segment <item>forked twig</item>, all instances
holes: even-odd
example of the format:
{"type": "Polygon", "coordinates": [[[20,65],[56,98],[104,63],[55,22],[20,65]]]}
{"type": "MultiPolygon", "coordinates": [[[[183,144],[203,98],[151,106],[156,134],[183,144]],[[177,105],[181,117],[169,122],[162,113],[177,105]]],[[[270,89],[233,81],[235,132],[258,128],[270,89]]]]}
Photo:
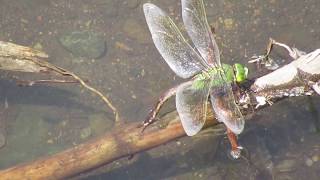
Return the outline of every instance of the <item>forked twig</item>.
{"type": "MultiPolygon", "coordinates": [[[[44,72],[53,72],[63,76],[70,76],[78,82],[87,89],[92,92],[99,96],[107,105],[113,112],[115,116],[115,121],[118,122],[119,120],[119,115],[118,111],[112,104],[110,100],[99,91],[88,84],[78,76],[71,72],[62,68],[51,64],[43,59],[50,57],[47,54],[41,51],[37,50],[27,47],[7,42],[0,41],[0,69],[3,70],[23,72],[39,73],[44,72]]],[[[33,85],[36,83],[44,83],[48,82],[59,83],[66,83],[72,81],[56,80],[37,80],[28,82],[21,81],[26,85],[33,85]]]]}
{"type": "Polygon", "coordinates": [[[32,59],[32,61],[41,66],[48,68],[57,73],[62,74],[60,75],[70,76],[77,80],[83,86],[90,91],[94,93],[100,97],[107,105],[113,112],[113,113],[115,117],[115,122],[119,122],[119,113],[118,111],[109,99],[99,91],[93,87],[89,85],[82,79],[78,76],[72,72],[57,66],[51,64],[45,61],[40,61],[32,59]]]}

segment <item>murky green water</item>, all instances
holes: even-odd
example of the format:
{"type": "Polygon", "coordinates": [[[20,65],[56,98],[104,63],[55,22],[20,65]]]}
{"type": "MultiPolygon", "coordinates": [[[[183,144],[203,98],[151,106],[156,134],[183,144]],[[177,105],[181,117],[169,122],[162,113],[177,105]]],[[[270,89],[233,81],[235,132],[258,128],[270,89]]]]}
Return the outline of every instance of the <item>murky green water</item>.
{"type": "MultiPolygon", "coordinates": [[[[42,0],[22,0],[16,1],[0,0],[0,40],[42,49],[50,55],[50,62],[70,70],[89,80],[91,84],[109,96],[120,111],[122,118],[128,121],[142,121],[162,91],[182,81],[170,69],[154,47],[142,10],[142,5],[146,0],[62,0],[58,1],[42,0]],[[101,42],[91,45],[104,52],[91,51],[80,54],[63,46],[61,38],[76,32],[93,32],[101,42]]],[[[287,179],[318,179],[320,170],[319,119],[317,112],[320,106],[318,97],[301,97],[288,99],[256,113],[247,123],[245,132],[240,136],[240,144],[246,148],[247,157],[236,161],[226,157],[230,147],[225,135],[201,134],[195,137],[187,137],[152,150],[136,155],[132,160],[124,159],[75,178],[76,179],[287,179]]],[[[0,168],[6,168],[21,162],[29,161],[45,155],[51,154],[80,143],[112,129],[113,125],[112,114],[99,99],[76,85],[38,85],[31,87],[17,87],[13,81],[9,81],[12,73],[0,72],[2,77],[0,81],[0,103],[4,103],[6,97],[10,108],[7,117],[3,119],[7,135],[7,143],[0,151],[0,168]]],[[[217,37],[217,42],[222,52],[222,61],[226,63],[240,62],[245,63],[253,54],[262,54],[270,37],[308,52],[320,47],[320,1],[316,0],[299,1],[295,0],[239,1],[205,0],[209,23],[214,26],[217,37]]],[[[173,0],[156,0],[150,1],[168,12],[182,28],[180,2],[173,0]]],[[[167,111],[175,109],[173,100],[164,107],[167,111]]],[[[30,78],[35,76],[28,74],[17,74],[21,78],[30,78]]],[[[251,72],[256,70],[251,66],[251,72]]]]}

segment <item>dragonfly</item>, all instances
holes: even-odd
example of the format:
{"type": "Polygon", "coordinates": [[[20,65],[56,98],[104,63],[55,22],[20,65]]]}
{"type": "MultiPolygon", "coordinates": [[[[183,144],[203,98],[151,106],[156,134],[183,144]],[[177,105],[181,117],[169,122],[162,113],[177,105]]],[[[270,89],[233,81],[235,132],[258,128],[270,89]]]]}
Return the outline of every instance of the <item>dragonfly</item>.
{"type": "Polygon", "coordinates": [[[155,117],[162,104],[171,96],[176,95],[176,108],[182,123],[183,128],[188,136],[192,136],[196,134],[201,130],[205,123],[207,112],[210,105],[208,101],[210,98],[211,105],[218,121],[223,122],[227,128],[227,135],[230,141],[232,147],[231,154],[233,158],[239,158],[242,147],[237,144],[237,135],[243,131],[245,122],[235,98],[233,91],[232,85],[244,82],[247,78],[248,70],[245,66],[238,63],[234,65],[224,64],[220,63],[220,53],[213,34],[207,20],[204,3],[202,0],[181,0],[182,10],[182,19],[187,32],[194,46],[194,48],[183,35],[168,14],[154,4],[149,3],[143,4],[143,9],[148,27],[151,33],[155,46],[166,62],[176,75],[185,79],[192,79],[169,90],[161,97],[156,106],[144,122],[144,128],[155,121],[155,117]]]}

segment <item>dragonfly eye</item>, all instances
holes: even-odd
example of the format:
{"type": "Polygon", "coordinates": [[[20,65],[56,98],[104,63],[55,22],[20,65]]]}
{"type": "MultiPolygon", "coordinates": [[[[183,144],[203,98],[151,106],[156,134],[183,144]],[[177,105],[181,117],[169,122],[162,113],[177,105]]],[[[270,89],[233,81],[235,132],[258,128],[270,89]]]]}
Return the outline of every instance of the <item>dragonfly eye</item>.
{"type": "Polygon", "coordinates": [[[234,72],[235,74],[235,78],[236,82],[241,83],[247,79],[248,72],[248,68],[241,64],[237,63],[233,65],[234,72]]]}

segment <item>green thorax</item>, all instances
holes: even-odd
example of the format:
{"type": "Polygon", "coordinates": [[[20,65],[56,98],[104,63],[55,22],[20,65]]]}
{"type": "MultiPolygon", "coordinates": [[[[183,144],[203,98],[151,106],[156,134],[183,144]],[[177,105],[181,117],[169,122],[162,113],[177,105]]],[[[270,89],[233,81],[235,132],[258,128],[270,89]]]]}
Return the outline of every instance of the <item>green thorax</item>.
{"type": "Polygon", "coordinates": [[[220,86],[226,83],[234,83],[232,82],[240,83],[244,82],[247,78],[248,70],[245,66],[237,63],[233,65],[234,66],[227,64],[222,64],[222,66],[218,68],[219,67],[214,67],[209,69],[202,73],[198,74],[194,77],[195,81],[194,81],[192,86],[197,89],[201,89],[205,87],[206,85],[215,86],[220,86]],[[226,75],[223,77],[215,74],[219,73],[226,75]],[[220,73],[223,72],[225,73],[220,73]],[[216,78],[211,78],[214,77],[216,78]]]}

